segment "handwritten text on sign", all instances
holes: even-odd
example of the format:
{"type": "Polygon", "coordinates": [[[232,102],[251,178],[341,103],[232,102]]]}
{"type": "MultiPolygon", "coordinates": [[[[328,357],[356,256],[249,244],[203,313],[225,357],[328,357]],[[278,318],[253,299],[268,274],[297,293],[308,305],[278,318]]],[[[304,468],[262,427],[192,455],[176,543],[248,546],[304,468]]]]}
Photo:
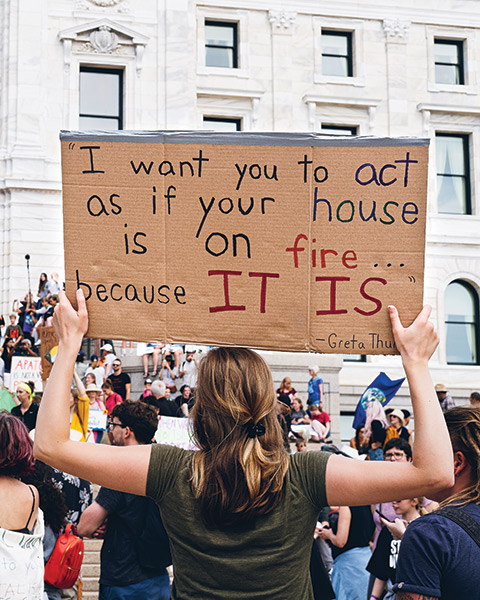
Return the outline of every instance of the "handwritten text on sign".
{"type": "Polygon", "coordinates": [[[82,287],[89,302],[90,336],[143,340],[174,340],[196,343],[239,345],[273,349],[352,353],[395,353],[386,306],[396,304],[405,323],[411,322],[422,305],[428,146],[426,141],[359,138],[327,140],[307,134],[282,134],[128,133],[106,132],[101,134],[63,133],[62,138],[65,244],[67,292],[72,298],[75,288],[82,287]]]}

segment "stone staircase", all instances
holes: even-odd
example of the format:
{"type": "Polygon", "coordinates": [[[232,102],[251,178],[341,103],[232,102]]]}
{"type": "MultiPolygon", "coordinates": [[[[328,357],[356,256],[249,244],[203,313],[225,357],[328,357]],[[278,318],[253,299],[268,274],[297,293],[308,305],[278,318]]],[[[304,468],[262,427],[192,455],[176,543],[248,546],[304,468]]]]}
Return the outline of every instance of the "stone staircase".
{"type": "Polygon", "coordinates": [[[83,585],[82,600],[93,599],[98,599],[100,568],[100,551],[102,546],[103,540],[91,539],[84,538],[85,551],[81,574],[82,583],[83,585]]]}

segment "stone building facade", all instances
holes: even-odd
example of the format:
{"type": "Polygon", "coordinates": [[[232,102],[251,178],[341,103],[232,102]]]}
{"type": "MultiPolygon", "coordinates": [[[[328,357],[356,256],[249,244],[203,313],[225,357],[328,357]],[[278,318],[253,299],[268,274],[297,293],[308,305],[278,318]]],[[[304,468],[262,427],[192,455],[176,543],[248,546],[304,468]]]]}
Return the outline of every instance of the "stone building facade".
{"type": "MultiPolygon", "coordinates": [[[[425,301],[431,304],[442,342],[432,362],[434,378],[447,386],[454,397],[465,400],[479,386],[480,196],[480,6],[476,0],[381,1],[365,0],[320,3],[314,0],[47,0],[2,0],[0,14],[0,198],[0,308],[7,315],[13,299],[23,296],[28,285],[25,255],[29,254],[33,290],[41,272],[63,271],[63,250],[59,130],[87,128],[160,129],[240,129],[248,131],[324,131],[329,134],[431,137],[426,258],[425,301]]],[[[326,362],[332,381],[329,409],[336,415],[335,428],[338,432],[341,393],[341,411],[351,411],[365,386],[383,369],[394,379],[402,373],[398,358],[377,356],[354,362],[300,355],[291,358],[295,386],[307,380],[306,364],[326,362]]],[[[269,357],[279,377],[286,371],[285,358],[269,357]]],[[[407,391],[402,389],[397,404],[408,405],[407,391]]]]}

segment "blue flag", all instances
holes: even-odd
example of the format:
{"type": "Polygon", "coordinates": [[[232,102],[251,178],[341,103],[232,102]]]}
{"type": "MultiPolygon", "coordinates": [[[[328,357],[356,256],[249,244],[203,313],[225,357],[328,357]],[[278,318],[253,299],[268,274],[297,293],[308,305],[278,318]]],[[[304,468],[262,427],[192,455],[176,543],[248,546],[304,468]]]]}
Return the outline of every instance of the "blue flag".
{"type": "Polygon", "coordinates": [[[368,401],[378,400],[384,407],[393,398],[401,386],[405,379],[392,380],[383,372],[380,373],[365,390],[360,399],[356,408],[353,424],[354,429],[365,425],[366,419],[366,414],[365,410],[368,401]]]}

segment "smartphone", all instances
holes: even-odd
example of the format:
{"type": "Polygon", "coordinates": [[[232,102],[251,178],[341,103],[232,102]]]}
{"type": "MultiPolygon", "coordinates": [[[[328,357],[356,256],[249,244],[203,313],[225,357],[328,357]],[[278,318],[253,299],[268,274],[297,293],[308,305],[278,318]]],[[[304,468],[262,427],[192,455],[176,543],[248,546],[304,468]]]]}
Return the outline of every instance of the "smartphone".
{"type": "Polygon", "coordinates": [[[393,522],[389,519],[377,509],[375,511],[378,515],[384,519],[389,522],[393,522]]]}

